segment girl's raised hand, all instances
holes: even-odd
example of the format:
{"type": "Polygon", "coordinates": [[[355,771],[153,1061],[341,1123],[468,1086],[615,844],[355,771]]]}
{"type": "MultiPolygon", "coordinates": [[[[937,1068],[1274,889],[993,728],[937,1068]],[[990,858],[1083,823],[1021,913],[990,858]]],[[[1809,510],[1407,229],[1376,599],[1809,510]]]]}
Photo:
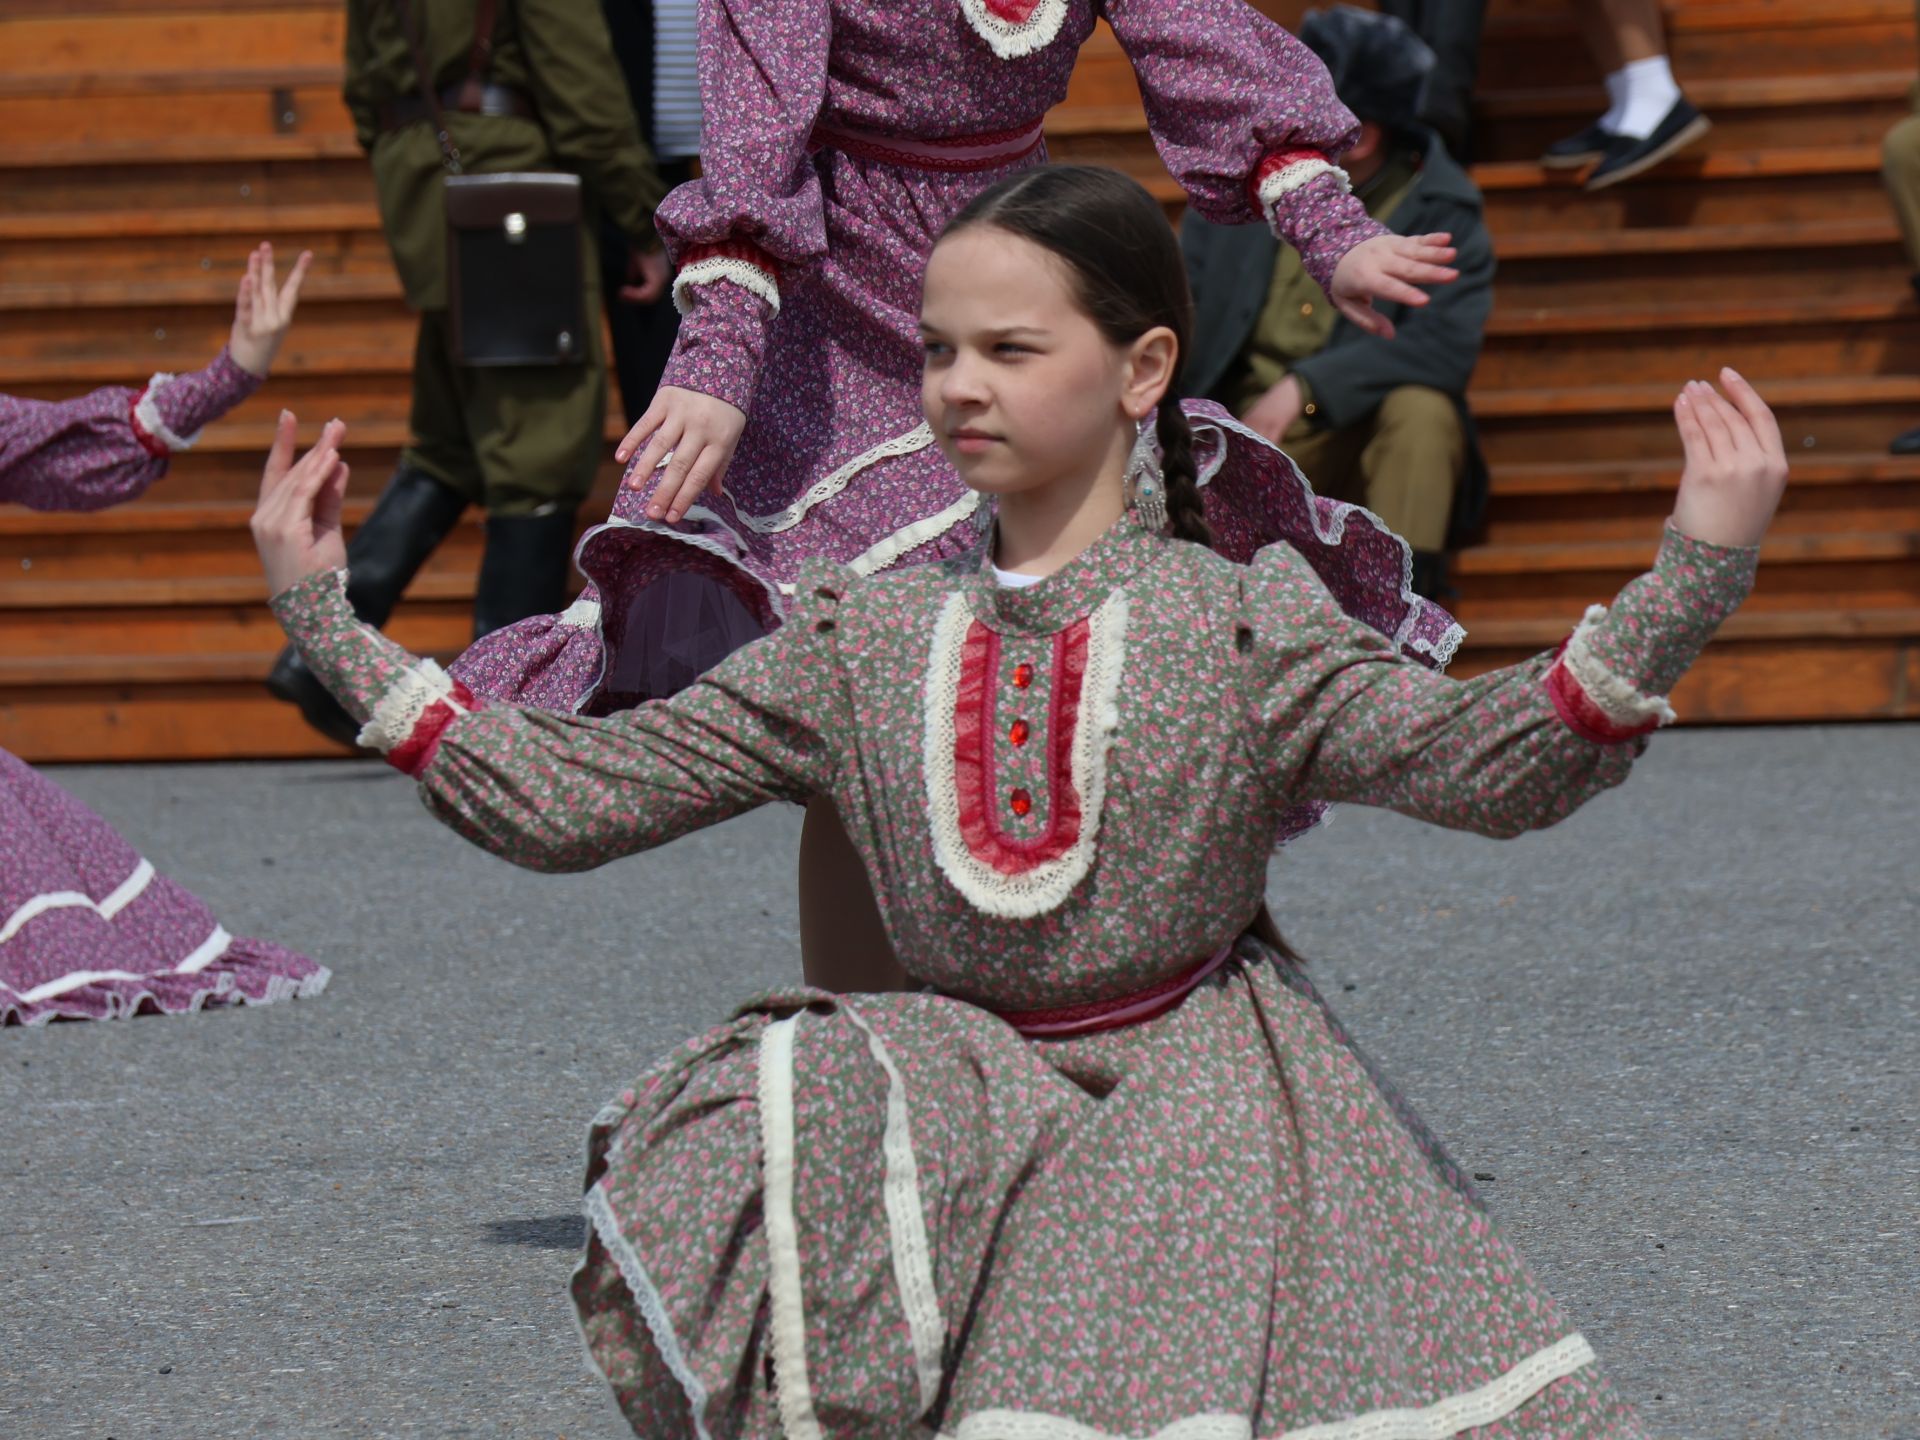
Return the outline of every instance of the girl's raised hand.
{"type": "Polygon", "coordinates": [[[1388,301],[1417,307],[1429,304],[1429,296],[1416,286],[1448,283],[1458,278],[1459,272],[1450,265],[1457,253],[1447,232],[1416,236],[1378,235],[1355,246],[1343,256],[1333,275],[1331,300],[1342,315],[1365,332],[1389,339],[1395,332],[1391,321],[1372,307],[1375,301],[1388,301]]]}
{"type": "Polygon", "coordinates": [[[303,251],[283,284],[276,284],[272,245],[264,241],[249,255],[247,269],[236,294],[235,315],[228,347],[235,362],[253,375],[265,379],[291,325],[297,306],[300,289],[314,256],[310,251],[303,251]]]}
{"type": "Polygon", "coordinates": [[[342,504],[350,470],[339,451],[346,427],[338,418],[327,423],[314,447],[295,464],[294,460],[296,421],[292,413],[283,409],[263,474],[259,500],[250,524],[271,595],[277,595],[306,577],[347,564],[341,521],[342,504]]]}
{"type": "Polygon", "coordinates": [[[1768,406],[1748,382],[1731,368],[1722,368],[1719,378],[1725,395],[1706,382],[1689,382],[1675,401],[1674,410],[1685,453],[1685,465],[1671,522],[1683,535],[1715,546],[1742,547],[1757,545],[1766,532],[1783,493],[1788,475],[1788,464],[1779,426],[1768,406]]]}
{"type": "Polygon", "coordinates": [[[635,491],[654,487],[646,512],[651,519],[677,522],[705,489],[719,485],[745,427],[746,415],[733,405],[704,393],[677,387],[661,387],[647,410],[616,450],[616,458],[624,464],[638,449],[639,457],[629,469],[624,484],[635,491]]]}

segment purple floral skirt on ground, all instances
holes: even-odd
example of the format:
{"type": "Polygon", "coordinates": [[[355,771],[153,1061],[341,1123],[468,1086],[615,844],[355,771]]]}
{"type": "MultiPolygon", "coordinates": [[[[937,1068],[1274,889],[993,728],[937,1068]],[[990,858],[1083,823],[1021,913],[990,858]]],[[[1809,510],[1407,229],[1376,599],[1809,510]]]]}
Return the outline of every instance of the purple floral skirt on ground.
{"type": "Polygon", "coordinates": [[[655,1440],[937,1436],[963,1440],[1638,1440],[1645,1432],[1598,1370],[1590,1346],[1536,1283],[1438,1149],[1383,1091],[1296,966],[1247,936],[1230,962],[1164,1017],[1068,1041],[1027,1041],[987,1011],[939,995],[776,993],[682,1047],[614,1099],[594,1121],[587,1177],[588,1246],[571,1291],[590,1353],[636,1434],[655,1440]]]}
{"type": "Polygon", "coordinates": [[[230,936],[196,897],[157,872],[101,817],[9,753],[0,750],[0,1024],[38,1025],[56,1019],[105,1019],[151,1011],[176,1014],[212,1004],[263,1003],[318,994],[330,973],[310,959],[268,942],[230,936]]]}
{"type": "MultiPolygon", "coordinates": [[[[942,228],[975,194],[1042,155],[998,169],[955,174],[902,168],[828,149],[817,152],[829,246],[820,265],[784,284],[747,425],[720,494],[709,492],[679,525],[646,519],[646,494],[622,488],[610,517],[583,537],[575,557],[590,586],[569,612],[520,622],[480,640],[452,665],[454,675],[480,696],[569,712],[607,713],[679,688],[743,643],[780,623],[801,563],[817,554],[862,574],[963,554],[978,543],[991,514],[939,451],[919,406],[923,355],[918,323],[924,262],[942,228]]],[[[1307,557],[1347,613],[1394,637],[1412,658],[1443,667],[1462,634],[1445,612],[1412,594],[1410,550],[1365,510],[1319,498],[1285,454],[1208,402],[1189,402],[1208,515],[1220,552],[1244,563],[1263,545],[1290,542],[1307,557]]],[[[1315,817],[1302,813],[1283,832],[1296,833],[1315,817]]]]}

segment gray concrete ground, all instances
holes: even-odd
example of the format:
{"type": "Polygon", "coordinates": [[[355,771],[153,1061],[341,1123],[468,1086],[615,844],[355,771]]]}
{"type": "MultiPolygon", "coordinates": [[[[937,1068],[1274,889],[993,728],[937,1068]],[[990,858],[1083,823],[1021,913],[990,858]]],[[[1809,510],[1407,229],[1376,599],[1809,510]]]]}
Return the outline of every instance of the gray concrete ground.
{"type": "MultiPolygon", "coordinates": [[[[797,814],[772,810],[585,877],[517,873],[438,830],[383,768],[343,765],[64,770],[57,776],[114,820],[155,862],[206,896],[233,930],[274,936],[326,960],[336,979],[320,999],[261,1010],[0,1032],[0,1434],[10,1437],[605,1436],[612,1432],[598,1387],[584,1375],[563,1294],[577,1233],[576,1176],[584,1125],[597,1104],[674,1040],[719,1018],[736,997],[796,973],[792,876],[797,814]]],[[[1662,1437],[1920,1438],[1920,727],[1685,733],[1661,737],[1634,780],[1555,831],[1502,845],[1352,809],[1274,866],[1274,908],[1351,1025],[1484,1183],[1496,1213],[1662,1437]]]]}

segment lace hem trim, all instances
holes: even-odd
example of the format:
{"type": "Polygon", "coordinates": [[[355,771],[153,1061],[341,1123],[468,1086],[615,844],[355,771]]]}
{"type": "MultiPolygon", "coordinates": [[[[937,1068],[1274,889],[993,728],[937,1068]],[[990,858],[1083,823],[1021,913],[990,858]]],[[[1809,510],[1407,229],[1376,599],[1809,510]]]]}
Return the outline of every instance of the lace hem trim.
{"type": "Polygon", "coordinates": [[[1009,60],[1021,58],[1045,47],[1058,37],[1068,13],[1067,0],[961,0],[961,8],[970,27],[984,39],[997,58],[1009,60]]]}
{"type": "Polygon", "coordinates": [[[812,509],[842,492],[856,475],[883,460],[918,452],[934,442],[931,426],[924,422],[913,430],[881,442],[841,465],[808,488],[801,498],[782,511],[758,517],[736,510],[737,518],[748,528],[760,534],[782,533],[797,526],[812,509]]]}
{"type": "Polygon", "coordinates": [[[1402,565],[1397,597],[1406,608],[1392,638],[1400,651],[1427,655],[1441,671],[1451,663],[1468,632],[1455,620],[1436,639],[1414,634],[1416,626],[1431,605],[1412,588],[1413,558],[1411,547],[1372,512],[1361,506],[1330,500],[1331,519],[1322,511],[1308,481],[1296,463],[1270,440],[1235,420],[1222,416],[1191,417],[1191,427],[1196,438],[1209,428],[1222,436],[1219,446],[1199,473],[1197,484],[1202,488],[1216,476],[1226,460],[1226,434],[1232,434],[1277,453],[1285,460],[1295,484],[1302,492],[1316,538],[1330,546],[1344,545],[1349,519],[1356,516],[1369,523],[1398,548],[1402,565]]]}
{"type": "MultiPolygon", "coordinates": [[[[1278,1432],[1269,1440],[1448,1440],[1493,1423],[1517,1411],[1548,1386],[1592,1362],[1595,1354],[1583,1336],[1575,1333],[1535,1353],[1487,1384],[1424,1407],[1373,1411],[1355,1417],[1278,1432]]],[[[942,1433],[941,1440],[1129,1440],[1060,1416],[1011,1410],[988,1410],[968,1415],[955,1429],[942,1433]]],[[[1245,1417],[1221,1414],[1187,1416],[1153,1433],[1147,1440],[1252,1440],[1251,1424],[1245,1417]]]]}
{"type": "MultiPolygon", "coordinates": [[[[611,1255],[665,1365],[685,1394],[690,1410],[693,1429],[699,1440],[711,1440],[704,1421],[709,1398],[699,1378],[694,1374],[659,1291],[647,1269],[621,1231],[611,1204],[598,1184],[587,1192],[583,1208],[599,1239],[611,1255]]],[[[588,1362],[601,1379],[607,1379],[587,1345],[588,1362]]]]}
{"type": "Polygon", "coordinates": [[[841,1009],[847,1019],[865,1034],[870,1053],[889,1078],[882,1152],[885,1162],[883,1201],[888,1218],[895,1279],[907,1320],[914,1355],[921,1414],[925,1414],[937,1400],[942,1379],[945,1329],[933,1272],[931,1246],[927,1235],[916,1160],[913,1149],[905,1081],[881,1038],[852,1006],[842,1001],[841,1009]]]}
{"type": "Polygon", "coordinates": [[[155,373],[135,400],[129,415],[136,437],[148,452],[158,458],[189,449],[197,442],[203,432],[197,431],[183,438],[168,427],[157,406],[155,393],[177,378],[171,373],[155,373]]]}
{"type": "Polygon", "coordinates": [[[28,922],[49,911],[67,908],[87,908],[95,911],[102,919],[110,920],[142,893],[155,877],[154,867],[143,857],[125,881],[106,897],[97,903],[84,893],[76,891],[43,892],[30,898],[15,908],[0,927],[0,945],[10,941],[28,922]]]}
{"type": "Polygon", "coordinates": [[[587,630],[597,630],[601,622],[602,606],[598,600],[584,594],[574,600],[558,618],[559,624],[587,630]]]}
{"type": "Polygon", "coordinates": [[[939,537],[976,514],[980,509],[982,498],[979,492],[969,490],[959,501],[934,515],[899,529],[850,561],[848,568],[858,575],[867,576],[888,568],[915,549],[939,537]]]}
{"type": "Polygon", "coordinates": [[[1584,738],[1599,744],[1617,744],[1636,739],[1677,720],[1677,715],[1665,697],[1645,695],[1611,669],[1591,650],[1592,635],[1608,614],[1606,606],[1591,605],[1548,672],[1546,682],[1554,707],[1566,725],[1584,738]]]}

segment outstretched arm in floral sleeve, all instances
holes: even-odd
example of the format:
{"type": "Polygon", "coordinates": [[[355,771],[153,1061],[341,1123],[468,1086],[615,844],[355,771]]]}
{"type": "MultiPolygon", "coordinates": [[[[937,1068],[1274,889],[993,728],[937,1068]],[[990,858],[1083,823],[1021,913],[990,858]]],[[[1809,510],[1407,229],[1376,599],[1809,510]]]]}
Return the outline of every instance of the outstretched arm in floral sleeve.
{"type": "Polygon", "coordinates": [[[1624,781],[1645,735],[1674,718],[1665,696],[1751,587],[1758,546],[1786,483],[1786,458],[1772,414],[1744,380],[1729,370],[1721,373],[1730,401],[1704,385],[1690,385],[1675,405],[1688,463],[1655,569],[1626,586],[1611,609],[1595,606],[1558,651],[1460,683],[1405,662],[1388,639],[1342,616],[1305,562],[1279,545],[1256,558],[1240,623],[1253,639],[1247,658],[1259,766],[1277,806],[1320,798],[1378,805],[1451,827],[1504,837],[1556,823],[1596,793],[1624,781]]]}
{"type": "Polygon", "coordinates": [[[185,375],[155,374],[143,388],[107,387],[70,401],[46,402],[0,395],[0,500],[46,511],[92,511],[135,499],[166,473],[173,454],[194,444],[202,427],[240,404],[259,388],[291,323],[311,255],[304,252],[283,286],[274,284],[271,245],[261,245],[251,255],[236,297],[236,313],[228,346],[205,369],[185,375]]]}
{"type": "Polygon", "coordinates": [[[1394,327],[1372,307],[1374,299],[1419,306],[1428,302],[1419,286],[1453,281],[1451,236],[1396,236],[1369,216],[1337,164],[1358,138],[1358,123],[1337,98],[1324,63],[1296,37],[1240,0],[1197,7],[1188,0],[1103,0],[1099,7],[1135,68],[1153,137],[1164,162],[1202,215],[1218,224],[1268,223],[1279,237],[1299,251],[1309,272],[1348,320],[1369,333],[1389,337],[1394,327]]]}
{"type": "Polygon", "coordinates": [[[293,417],[284,415],[253,524],[278,617],[315,672],[364,726],[360,739],[419,781],[423,801],[436,817],[476,845],[529,868],[558,872],[592,868],[775,800],[801,801],[832,790],[847,719],[844,686],[825,612],[838,603],[824,563],[789,622],[765,639],[744,648],[669,701],[650,702],[608,718],[577,716],[483,703],[431,662],[419,660],[359,621],[345,599],[345,552],[338,521],[348,473],[338,453],[345,428],[332,422],[308,456],[293,464],[293,417]]]}

